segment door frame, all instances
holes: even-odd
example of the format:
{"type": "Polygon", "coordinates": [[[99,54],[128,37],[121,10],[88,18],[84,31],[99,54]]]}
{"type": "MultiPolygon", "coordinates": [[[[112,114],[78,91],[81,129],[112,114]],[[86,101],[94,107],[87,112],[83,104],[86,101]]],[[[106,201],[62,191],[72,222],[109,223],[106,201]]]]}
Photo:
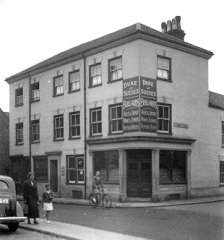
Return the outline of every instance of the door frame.
{"type": "Polygon", "coordinates": [[[53,192],[55,193],[53,194],[60,195],[61,190],[61,186],[60,171],[60,156],[55,155],[53,156],[54,155],[48,157],[48,167],[49,171],[48,172],[49,184],[51,180],[50,176],[51,178],[51,162],[52,160],[56,160],[57,162],[57,170],[58,188],[57,186],[58,191],[57,192],[53,192]]]}

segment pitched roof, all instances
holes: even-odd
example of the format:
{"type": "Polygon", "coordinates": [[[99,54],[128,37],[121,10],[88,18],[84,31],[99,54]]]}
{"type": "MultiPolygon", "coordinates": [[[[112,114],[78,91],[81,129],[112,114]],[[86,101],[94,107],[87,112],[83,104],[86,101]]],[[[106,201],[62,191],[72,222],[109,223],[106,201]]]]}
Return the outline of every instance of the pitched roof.
{"type": "Polygon", "coordinates": [[[224,110],[224,95],[219,94],[214,92],[209,91],[209,107],[212,107],[217,109],[224,110]]]}
{"type": "Polygon", "coordinates": [[[83,53],[89,52],[93,50],[107,45],[132,36],[136,35],[136,37],[140,38],[144,36],[149,38],[148,40],[162,45],[169,44],[168,46],[175,47],[184,51],[204,57],[208,59],[214,54],[209,51],[191,44],[162,32],[156,30],[140,23],[135,24],[130,26],[96,39],[85,43],[65,51],[60,53],[37,64],[33,66],[10,77],[6,78],[6,81],[9,83],[13,81],[22,79],[29,76],[29,74],[36,74],[42,71],[44,67],[49,67],[49,69],[55,67],[54,64],[60,62],[67,60],[68,61],[75,56],[81,58],[83,53]],[[136,34],[141,34],[141,36],[139,35],[136,34]]]}

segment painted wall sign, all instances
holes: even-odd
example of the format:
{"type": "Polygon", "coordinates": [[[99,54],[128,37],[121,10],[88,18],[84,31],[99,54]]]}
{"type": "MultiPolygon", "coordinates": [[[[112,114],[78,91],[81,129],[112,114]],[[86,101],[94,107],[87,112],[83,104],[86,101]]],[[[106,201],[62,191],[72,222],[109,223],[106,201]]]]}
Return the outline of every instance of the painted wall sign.
{"type": "Polygon", "coordinates": [[[188,124],[180,123],[173,123],[173,126],[179,128],[183,128],[188,129],[188,124]]]}
{"type": "Polygon", "coordinates": [[[138,131],[139,129],[139,77],[133,77],[135,78],[125,79],[123,81],[123,128],[124,132],[134,131],[138,131]]]}
{"type": "Polygon", "coordinates": [[[142,77],[136,77],[132,78],[123,80],[123,128],[124,132],[135,131],[157,132],[157,97],[156,84],[156,80],[142,77]]]}
{"type": "Polygon", "coordinates": [[[157,130],[157,97],[156,80],[142,77],[140,77],[140,99],[141,103],[140,112],[140,127],[141,131],[152,132],[156,132],[157,130]]]}

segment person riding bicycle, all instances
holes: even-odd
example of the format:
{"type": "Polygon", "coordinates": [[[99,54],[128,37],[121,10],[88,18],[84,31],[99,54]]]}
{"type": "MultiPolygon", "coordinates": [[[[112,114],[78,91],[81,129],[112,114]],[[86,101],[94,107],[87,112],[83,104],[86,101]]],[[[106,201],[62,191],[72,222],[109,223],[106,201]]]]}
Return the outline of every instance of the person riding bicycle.
{"type": "MultiPolygon", "coordinates": [[[[93,192],[94,194],[98,193],[102,194],[103,188],[102,180],[101,179],[100,175],[100,171],[97,171],[95,176],[93,178],[93,192]]],[[[99,199],[95,199],[98,201],[99,201],[99,199]]]]}

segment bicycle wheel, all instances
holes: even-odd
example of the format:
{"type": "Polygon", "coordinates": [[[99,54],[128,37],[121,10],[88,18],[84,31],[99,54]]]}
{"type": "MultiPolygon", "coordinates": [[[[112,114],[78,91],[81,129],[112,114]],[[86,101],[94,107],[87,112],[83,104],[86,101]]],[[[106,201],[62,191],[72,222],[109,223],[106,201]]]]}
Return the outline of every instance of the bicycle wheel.
{"type": "Polygon", "coordinates": [[[91,193],[89,197],[89,201],[92,206],[93,204],[93,207],[96,207],[99,203],[100,198],[100,194],[98,193],[93,194],[95,193],[91,193]]]}
{"type": "Polygon", "coordinates": [[[89,196],[89,205],[93,205],[93,200],[94,194],[92,192],[89,196]]]}
{"type": "Polygon", "coordinates": [[[110,196],[111,195],[105,194],[103,196],[103,201],[102,199],[103,205],[103,206],[107,208],[111,208],[112,204],[112,200],[110,196]]]}

